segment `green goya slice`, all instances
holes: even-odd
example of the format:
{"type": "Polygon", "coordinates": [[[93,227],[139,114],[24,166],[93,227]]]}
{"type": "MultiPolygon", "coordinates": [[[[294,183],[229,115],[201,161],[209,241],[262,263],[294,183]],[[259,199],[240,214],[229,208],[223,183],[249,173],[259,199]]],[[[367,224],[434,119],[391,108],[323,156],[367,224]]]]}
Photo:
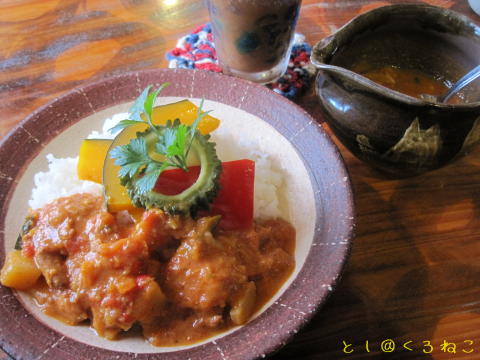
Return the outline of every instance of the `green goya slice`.
{"type": "MultiPolygon", "coordinates": [[[[219,178],[222,170],[221,161],[218,159],[215,148],[215,143],[209,141],[210,135],[203,135],[196,131],[190,148],[200,161],[200,173],[195,183],[187,189],[176,195],[168,195],[162,194],[153,190],[143,193],[138,190],[137,182],[141,179],[142,172],[133,177],[127,176],[121,177],[121,182],[127,189],[128,194],[135,206],[146,208],[159,208],[170,214],[189,214],[194,216],[198,210],[206,209],[216,196],[219,190],[219,178]]],[[[151,128],[142,133],[137,133],[137,137],[142,136],[146,139],[147,147],[151,148],[156,140],[156,137],[151,128]]]]}

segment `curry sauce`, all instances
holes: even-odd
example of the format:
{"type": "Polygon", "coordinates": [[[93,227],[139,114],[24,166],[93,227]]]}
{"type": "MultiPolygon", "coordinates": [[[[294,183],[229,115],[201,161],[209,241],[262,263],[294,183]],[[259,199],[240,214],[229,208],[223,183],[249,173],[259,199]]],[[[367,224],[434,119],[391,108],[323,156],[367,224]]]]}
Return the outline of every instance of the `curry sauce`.
{"type": "MultiPolygon", "coordinates": [[[[373,67],[366,63],[358,63],[351,70],[356,72],[375,82],[388,88],[410,96],[422,99],[422,95],[427,95],[438,96],[445,94],[449,88],[444,82],[419,70],[402,68],[394,66],[373,67]]],[[[452,103],[458,103],[462,101],[458,96],[454,96],[450,101],[452,103]]]]}
{"type": "Polygon", "coordinates": [[[250,229],[231,231],[216,229],[217,217],[192,218],[179,216],[170,216],[158,209],[146,210],[138,221],[131,217],[128,212],[109,213],[104,210],[103,199],[89,194],[78,194],[58,199],[31,214],[35,226],[23,237],[23,253],[33,257],[43,277],[29,290],[45,313],[72,325],[89,321],[98,334],[109,339],[114,339],[137,324],[141,326],[146,339],[156,346],[167,346],[191,344],[245,322],[280,288],[294,268],[295,230],[287,221],[276,219],[255,223],[250,229]]]}

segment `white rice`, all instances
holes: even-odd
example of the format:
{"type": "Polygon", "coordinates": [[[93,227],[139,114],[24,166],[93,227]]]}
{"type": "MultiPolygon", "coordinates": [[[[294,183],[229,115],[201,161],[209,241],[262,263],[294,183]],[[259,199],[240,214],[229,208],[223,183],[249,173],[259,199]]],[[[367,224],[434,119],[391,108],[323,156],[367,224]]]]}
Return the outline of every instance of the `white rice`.
{"type": "Polygon", "coordinates": [[[281,213],[278,194],[283,184],[283,178],[280,172],[274,169],[268,155],[258,156],[253,154],[247,158],[255,160],[255,172],[254,195],[254,217],[259,218],[281,217],[281,213]]]}
{"type": "Polygon", "coordinates": [[[52,154],[48,154],[47,159],[49,168],[47,172],[39,172],[34,175],[34,186],[29,203],[29,206],[33,209],[39,208],[57,198],[85,192],[99,195],[103,195],[103,186],[94,182],[89,181],[79,180],[77,174],[77,168],[78,158],[55,158],[52,154]]]}
{"type": "MultiPolygon", "coordinates": [[[[76,193],[91,193],[95,195],[103,195],[103,186],[90,181],[79,180],[77,174],[78,157],[74,158],[56,158],[51,154],[47,154],[48,171],[35,173],[34,184],[29,205],[33,209],[37,209],[58,198],[72,195],[76,193]]],[[[236,159],[247,158],[255,161],[254,208],[254,214],[255,218],[277,217],[281,216],[279,200],[279,192],[282,186],[283,178],[280,172],[273,167],[268,155],[259,153],[252,149],[251,144],[240,144],[241,152],[235,151],[236,159]]],[[[102,132],[94,131],[87,138],[113,139],[116,134],[111,134],[108,130],[114,126],[121,120],[128,118],[128,113],[114,114],[111,118],[105,120],[102,132]]],[[[227,148],[231,144],[230,139],[226,138],[219,130],[214,139],[217,143],[217,148],[227,148]]],[[[220,152],[220,159],[229,160],[227,154],[225,159],[220,152]]]]}
{"type": "Polygon", "coordinates": [[[129,113],[119,113],[114,115],[110,118],[107,118],[104,123],[102,128],[102,132],[100,133],[96,131],[92,131],[92,133],[88,135],[89,140],[90,139],[114,139],[115,137],[119,132],[118,130],[117,132],[112,134],[109,130],[110,129],[117,125],[121,120],[128,119],[129,115],[129,113]]]}

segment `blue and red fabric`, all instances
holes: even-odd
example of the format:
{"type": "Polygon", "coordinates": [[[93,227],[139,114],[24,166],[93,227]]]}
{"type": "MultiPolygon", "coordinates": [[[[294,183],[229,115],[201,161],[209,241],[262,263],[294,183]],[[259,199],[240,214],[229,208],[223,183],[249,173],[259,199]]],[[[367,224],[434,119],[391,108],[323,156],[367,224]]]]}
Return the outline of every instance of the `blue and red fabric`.
{"type": "MultiPolygon", "coordinates": [[[[208,23],[197,28],[191,33],[179,39],[175,48],[166,53],[166,57],[169,62],[169,68],[179,68],[200,69],[217,72],[223,72],[218,63],[211,27],[212,26],[208,23]]],[[[294,44],[291,53],[289,65],[285,74],[273,83],[267,84],[272,90],[288,98],[292,99],[296,97],[309,87],[315,71],[310,62],[311,46],[305,42],[304,36],[300,34],[295,34],[294,44]]]]}

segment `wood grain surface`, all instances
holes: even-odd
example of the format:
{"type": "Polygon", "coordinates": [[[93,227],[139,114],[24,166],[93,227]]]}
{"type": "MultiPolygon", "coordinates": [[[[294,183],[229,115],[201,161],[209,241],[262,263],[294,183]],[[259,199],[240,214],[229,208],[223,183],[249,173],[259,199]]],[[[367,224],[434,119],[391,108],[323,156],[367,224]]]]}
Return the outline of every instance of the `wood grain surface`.
{"type": "MultiPolygon", "coordinates": [[[[341,282],[326,304],[309,325],[295,337],[293,341],[271,358],[277,359],[480,359],[480,188],[480,156],[478,151],[440,170],[410,179],[396,180],[386,179],[352,156],[346,149],[339,145],[353,181],[357,211],[357,233],[350,258],[341,282]],[[391,341],[395,342],[395,350],[388,352],[391,341]]],[[[137,69],[166,67],[165,53],[175,45],[177,39],[209,19],[202,1],[186,0],[1,0],[0,6],[0,137],[2,137],[30,112],[59,95],[85,82],[137,69]]],[[[304,0],[297,29],[313,44],[334,31],[355,15],[378,6],[399,2],[358,0],[326,1],[304,0]]],[[[427,0],[429,4],[442,6],[464,13],[479,23],[480,17],[471,11],[466,0],[427,0]]],[[[322,123],[315,97],[310,92],[297,101],[322,123]]],[[[0,353],[0,360],[8,359],[8,355],[0,353]]]]}

